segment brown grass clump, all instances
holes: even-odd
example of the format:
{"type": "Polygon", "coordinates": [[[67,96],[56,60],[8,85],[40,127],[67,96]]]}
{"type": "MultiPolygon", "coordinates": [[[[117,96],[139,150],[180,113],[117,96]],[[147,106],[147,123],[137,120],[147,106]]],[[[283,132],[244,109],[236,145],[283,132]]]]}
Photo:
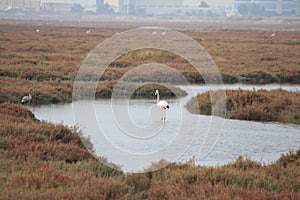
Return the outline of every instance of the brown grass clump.
{"type": "Polygon", "coordinates": [[[152,173],[151,177],[152,183],[148,194],[150,198],[148,199],[268,199],[299,198],[299,191],[300,187],[299,176],[299,161],[300,157],[298,155],[300,151],[292,152],[286,155],[288,157],[292,157],[294,161],[284,167],[280,161],[270,165],[264,166],[259,163],[240,157],[234,163],[218,167],[199,167],[192,164],[175,164],[156,172],[152,173]]]}
{"type": "MultiPolygon", "coordinates": [[[[27,108],[9,103],[5,103],[0,105],[0,109],[1,113],[0,117],[1,128],[0,135],[2,139],[1,142],[1,147],[7,151],[7,154],[13,158],[17,158],[26,161],[31,157],[43,160],[64,160],[67,162],[75,162],[80,160],[91,159],[92,157],[88,151],[87,152],[79,136],[80,133],[75,128],[72,130],[63,125],[56,125],[48,123],[40,123],[27,108]]],[[[91,144],[87,140],[83,140],[90,148],[91,144]]]]}
{"type": "MultiPolygon", "coordinates": [[[[249,91],[238,89],[240,90],[226,90],[226,117],[232,119],[260,121],[266,122],[273,121],[287,123],[291,123],[300,124],[300,94],[297,92],[290,92],[280,89],[268,91],[267,90],[249,91]]],[[[188,110],[193,113],[199,114],[210,115],[211,113],[211,107],[210,92],[205,92],[190,100],[187,105],[188,110]]]]}

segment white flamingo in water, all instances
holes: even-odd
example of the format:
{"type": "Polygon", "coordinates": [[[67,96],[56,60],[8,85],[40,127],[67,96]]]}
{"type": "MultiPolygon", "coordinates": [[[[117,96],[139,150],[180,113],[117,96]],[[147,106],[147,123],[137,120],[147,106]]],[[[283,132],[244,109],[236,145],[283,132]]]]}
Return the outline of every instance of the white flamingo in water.
{"type": "Polygon", "coordinates": [[[28,90],[29,95],[28,96],[24,96],[21,101],[22,104],[30,103],[32,99],[31,91],[32,92],[34,92],[34,89],[33,88],[29,88],[29,92],[28,90]]]}
{"type": "Polygon", "coordinates": [[[166,120],[166,109],[169,109],[169,104],[165,101],[160,101],[159,98],[159,91],[157,90],[156,89],[155,94],[157,98],[157,105],[161,110],[162,117],[161,120],[164,121],[166,120]]]}

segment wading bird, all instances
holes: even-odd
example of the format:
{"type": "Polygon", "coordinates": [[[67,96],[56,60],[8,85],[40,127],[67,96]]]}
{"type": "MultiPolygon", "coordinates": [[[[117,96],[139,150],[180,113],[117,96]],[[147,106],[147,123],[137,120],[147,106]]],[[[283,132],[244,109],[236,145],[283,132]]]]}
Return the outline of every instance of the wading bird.
{"type": "Polygon", "coordinates": [[[272,35],[271,33],[271,37],[275,37],[276,35],[275,31],[273,29],[272,35]]]}
{"type": "Polygon", "coordinates": [[[166,120],[166,109],[169,109],[169,104],[165,101],[160,101],[159,98],[159,91],[157,90],[156,89],[155,94],[157,98],[157,106],[161,109],[161,113],[162,117],[161,120],[164,121],[166,120]]]}
{"type": "Polygon", "coordinates": [[[34,92],[34,89],[33,88],[29,88],[28,93],[30,94],[28,96],[24,96],[21,101],[22,104],[26,104],[31,102],[32,98],[31,92],[34,92]]]}
{"type": "Polygon", "coordinates": [[[89,34],[91,31],[90,27],[86,32],[86,34],[89,34]]]}

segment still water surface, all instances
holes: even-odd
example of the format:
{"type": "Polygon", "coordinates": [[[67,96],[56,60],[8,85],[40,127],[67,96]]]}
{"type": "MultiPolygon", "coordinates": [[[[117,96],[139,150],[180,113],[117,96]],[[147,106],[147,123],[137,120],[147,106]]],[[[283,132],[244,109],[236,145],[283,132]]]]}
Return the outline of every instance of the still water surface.
{"type": "MultiPolygon", "coordinates": [[[[78,125],[86,136],[90,137],[94,145],[97,154],[106,157],[110,161],[122,166],[122,170],[136,172],[144,169],[154,162],[163,159],[182,162],[194,158],[196,164],[205,165],[221,165],[233,161],[239,156],[246,156],[266,164],[276,160],[283,154],[291,150],[297,150],[300,146],[300,125],[273,123],[267,123],[222,119],[217,117],[196,115],[190,114],[184,106],[189,99],[197,94],[208,90],[207,86],[180,86],[188,92],[188,96],[177,100],[168,100],[170,108],[167,113],[167,121],[164,123],[160,121],[160,111],[156,104],[155,96],[150,100],[117,100],[113,101],[109,100],[79,101],[67,104],[30,107],[38,119],[58,123],[63,123],[69,126],[78,125]],[[218,129],[211,140],[207,139],[208,131],[214,128],[218,129]],[[209,148],[205,147],[205,140],[209,148]],[[90,104],[93,109],[89,111],[90,104]]],[[[227,89],[265,89],[270,90],[280,88],[291,91],[300,91],[300,85],[243,85],[235,84],[223,86],[227,89]]],[[[218,89],[220,86],[211,86],[210,89],[218,89]]]]}

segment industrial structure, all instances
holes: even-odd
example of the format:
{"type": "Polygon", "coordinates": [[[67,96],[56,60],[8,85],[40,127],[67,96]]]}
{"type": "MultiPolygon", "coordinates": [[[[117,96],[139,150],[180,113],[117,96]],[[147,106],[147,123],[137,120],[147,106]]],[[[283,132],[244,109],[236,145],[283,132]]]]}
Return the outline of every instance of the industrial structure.
{"type": "Polygon", "coordinates": [[[40,11],[40,0],[1,0],[0,3],[0,10],[5,10],[7,11],[13,9],[18,9],[34,11],[40,11]]]}
{"type": "Polygon", "coordinates": [[[76,4],[80,4],[82,6],[89,6],[93,5],[95,6],[101,3],[103,4],[103,0],[1,0],[0,3],[0,10],[8,11],[11,10],[23,10],[38,11],[59,12],[59,13],[64,12],[70,12],[72,7],[76,4]]]}
{"type": "Polygon", "coordinates": [[[266,16],[299,16],[300,6],[300,0],[233,0],[232,9],[237,11],[240,6],[246,6],[250,7],[251,5],[255,5],[263,9],[263,14],[266,16]]]}
{"type": "Polygon", "coordinates": [[[71,12],[72,7],[76,1],[68,0],[60,1],[62,0],[41,0],[41,10],[47,12],[51,12],[62,13],[71,12]]]}
{"type": "Polygon", "coordinates": [[[120,14],[129,15],[140,15],[159,14],[163,14],[161,13],[168,14],[174,14],[179,8],[183,6],[183,0],[132,0],[119,0],[119,12],[120,14]]]}
{"type": "Polygon", "coordinates": [[[220,10],[221,9],[215,8],[206,7],[192,6],[184,6],[184,4],[183,0],[119,0],[119,13],[125,15],[155,15],[210,15],[225,15],[225,13],[220,10]]]}

